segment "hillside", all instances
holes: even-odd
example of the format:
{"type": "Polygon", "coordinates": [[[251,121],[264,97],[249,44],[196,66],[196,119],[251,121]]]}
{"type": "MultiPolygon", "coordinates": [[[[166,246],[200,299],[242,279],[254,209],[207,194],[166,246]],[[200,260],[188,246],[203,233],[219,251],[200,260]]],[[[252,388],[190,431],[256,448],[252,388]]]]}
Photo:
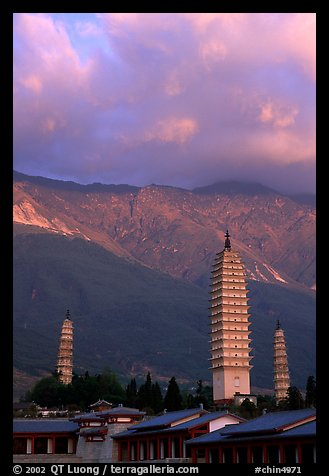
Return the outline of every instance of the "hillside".
{"type": "MultiPolygon", "coordinates": [[[[224,233],[229,227],[232,246],[239,251],[246,265],[251,309],[253,358],[252,385],[272,389],[272,340],[277,318],[286,332],[289,361],[293,383],[304,389],[307,376],[315,373],[315,291],[309,288],[315,288],[315,210],[310,199],[287,197],[259,184],[225,182],[191,191],[165,186],[132,187],[128,185],[81,184],[28,176],[14,172],[14,362],[18,376],[24,374],[24,379],[54,371],[60,327],[67,308],[72,312],[75,328],[75,372],[80,373],[89,370],[97,372],[109,366],[124,380],[132,376],[144,376],[149,369],[155,378],[166,381],[174,374],[181,382],[210,381],[208,331],[208,294],[211,268],[216,253],[222,249],[224,233]]],[[[16,390],[19,391],[20,378],[15,378],[16,390]]]]}
{"type": "MultiPolygon", "coordinates": [[[[77,373],[82,373],[87,369],[95,373],[109,366],[124,380],[132,376],[143,376],[150,370],[155,379],[167,381],[173,374],[182,382],[195,383],[196,379],[210,380],[208,339],[208,291],[181,279],[176,279],[162,272],[150,269],[126,258],[117,256],[103,247],[84,239],[39,232],[26,225],[19,225],[14,237],[14,366],[29,375],[43,375],[54,370],[60,329],[67,307],[70,311],[74,324],[74,368],[77,373]]],[[[290,290],[283,286],[252,281],[249,286],[252,317],[252,344],[254,357],[251,378],[253,386],[272,388],[272,342],[276,319],[280,319],[286,332],[290,366],[295,384],[304,387],[308,375],[315,373],[315,299],[311,293],[290,290]]]]}

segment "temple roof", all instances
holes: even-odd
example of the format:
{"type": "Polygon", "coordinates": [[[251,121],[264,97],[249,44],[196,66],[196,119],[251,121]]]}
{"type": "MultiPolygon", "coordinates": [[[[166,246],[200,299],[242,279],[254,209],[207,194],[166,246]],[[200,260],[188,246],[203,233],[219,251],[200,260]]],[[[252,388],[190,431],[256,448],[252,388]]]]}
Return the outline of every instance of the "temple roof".
{"type": "Polygon", "coordinates": [[[315,434],[315,421],[309,421],[310,418],[316,418],[316,409],[307,409],[290,411],[274,412],[267,413],[255,419],[236,425],[228,425],[223,428],[191,440],[190,444],[199,443],[207,443],[221,441],[234,441],[241,438],[245,439],[252,438],[262,438],[280,436],[306,436],[315,434]],[[289,427],[292,425],[297,425],[292,428],[289,427]]]}
{"type": "Polygon", "coordinates": [[[183,420],[194,415],[197,417],[198,416],[208,412],[199,408],[193,408],[195,409],[190,409],[177,411],[167,412],[162,415],[153,418],[149,420],[130,427],[131,429],[135,429],[139,431],[142,430],[157,428],[162,427],[167,427],[178,421],[183,420]]]}
{"type": "Polygon", "coordinates": [[[108,402],[107,401],[103,399],[99,399],[98,401],[88,406],[91,408],[102,405],[102,406],[106,406],[111,407],[114,405],[112,403],[108,402]]]}
{"type": "MultiPolygon", "coordinates": [[[[144,423],[151,423],[158,418],[153,418],[152,420],[129,427],[126,431],[113,435],[112,438],[116,438],[142,436],[156,434],[164,434],[179,431],[185,431],[193,429],[212,421],[220,418],[229,416],[235,418],[240,421],[246,421],[246,420],[236,415],[230,414],[225,411],[213,412],[206,412],[199,417],[200,411],[195,416],[195,418],[190,419],[177,425],[169,426],[168,419],[166,424],[161,426],[159,425],[144,425],[144,423]]],[[[172,423],[178,420],[176,416],[176,420],[170,419],[172,423]]],[[[183,413],[181,412],[169,412],[167,415],[171,413],[183,413]]],[[[182,412],[186,413],[187,409],[182,412]]]]}
{"type": "Polygon", "coordinates": [[[316,434],[316,421],[312,421],[300,425],[294,428],[278,433],[268,433],[256,435],[252,434],[236,435],[226,435],[223,430],[230,427],[239,425],[229,425],[223,429],[216,430],[212,432],[194,438],[186,442],[187,445],[215,443],[223,443],[227,442],[229,444],[245,441],[259,441],[269,439],[277,439],[299,437],[314,437],[316,434]]]}
{"type": "Polygon", "coordinates": [[[61,419],[57,418],[58,419],[13,419],[13,433],[59,433],[76,432],[80,427],[75,423],[66,419],[61,419]]]}

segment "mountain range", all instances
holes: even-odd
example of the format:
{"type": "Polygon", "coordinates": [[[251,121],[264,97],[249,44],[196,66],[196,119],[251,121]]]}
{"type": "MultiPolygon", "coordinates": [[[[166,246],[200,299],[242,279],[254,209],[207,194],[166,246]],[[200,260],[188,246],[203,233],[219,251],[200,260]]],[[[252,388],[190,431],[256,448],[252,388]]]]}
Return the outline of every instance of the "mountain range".
{"type": "MultiPolygon", "coordinates": [[[[192,190],[153,185],[138,187],[128,185],[82,184],[25,175],[14,171],[14,365],[18,376],[39,376],[54,370],[60,328],[66,309],[70,308],[75,328],[75,370],[81,373],[85,370],[98,371],[107,366],[112,368],[124,379],[135,375],[142,377],[149,370],[157,380],[167,381],[173,374],[182,382],[194,382],[200,378],[210,382],[208,336],[208,307],[210,272],[216,253],[223,249],[225,230],[230,231],[232,247],[238,250],[246,265],[251,310],[253,359],[252,385],[272,389],[272,343],[276,320],[280,319],[286,334],[291,375],[296,385],[304,388],[308,375],[315,375],[315,200],[313,196],[285,196],[260,184],[225,182],[192,190]]],[[[18,392],[23,378],[16,378],[18,392]]]]}

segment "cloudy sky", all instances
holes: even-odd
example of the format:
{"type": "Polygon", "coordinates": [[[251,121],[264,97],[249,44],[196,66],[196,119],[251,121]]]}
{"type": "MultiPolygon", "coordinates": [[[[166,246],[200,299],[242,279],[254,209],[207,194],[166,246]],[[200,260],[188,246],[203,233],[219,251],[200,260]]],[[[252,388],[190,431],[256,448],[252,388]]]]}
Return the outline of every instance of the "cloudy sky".
{"type": "Polygon", "coordinates": [[[14,169],[25,173],[81,182],[126,183],[142,186],[152,183],[172,185],[191,188],[224,180],[257,181],[283,192],[315,192],[315,72],[316,60],[315,41],[316,15],[312,13],[190,13],[34,14],[16,13],[14,17],[14,169]]]}

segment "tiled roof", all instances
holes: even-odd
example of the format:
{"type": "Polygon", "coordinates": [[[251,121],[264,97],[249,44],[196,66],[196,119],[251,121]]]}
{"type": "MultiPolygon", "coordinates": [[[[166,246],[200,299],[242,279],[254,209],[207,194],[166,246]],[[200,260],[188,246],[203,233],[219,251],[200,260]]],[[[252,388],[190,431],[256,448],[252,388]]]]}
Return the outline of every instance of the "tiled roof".
{"type": "MultiPolygon", "coordinates": [[[[229,414],[225,411],[226,412],[214,412],[210,413],[208,412],[198,417],[199,411],[196,415],[196,417],[180,424],[169,427],[156,425],[149,426],[143,425],[143,431],[138,431],[138,429],[142,424],[132,426],[127,430],[113,435],[113,439],[114,438],[130,437],[142,435],[144,436],[154,434],[165,434],[169,432],[182,431],[190,429],[206,423],[213,420],[230,415],[231,417],[236,415],[229,414]]],[[[174,421],[181,419],[176,417],[174,421]]],[[[240,419],[244,421],[241,417],[235,417],[240,419]]],[[[153,422],[155,418],[151,420],[148,422],[153,422]]],[[[179,412],[171,412],[176,414],[179,412]]]]}
{"type": "Polygon", "coordinates": [[[108,430],[107,427],[106,427],[102,426],[104,427],[99,427],[87,428],[81,429],[79,435],[82,436],[86,437],[87,436],[92,436],[103,435],[107,434],[108,430]]]}
{"type": "Polygon", "coordinates": [[[105,417],[113,415],[122,415],[124,416],[129,415],[133,415],[144,416],[146,412],[142,412],[137,409],[125,407],[118,407],[110,409],[101,411],[85,413],[83,414],[79,414],[75,416],[70,418],[70,421],[101,421],[105,417]]]}
{"type": "Polygon", "coordinates": [[[245,420],[241,418],[231,414],[229,414],[225,411],[220,411],[222,412],[217,412],[207,413],[201,416],[194,419],[169,428],[164,430],[166,432],[170,431],[183,430],[192,428],[203,424],[216,419],[219,418],[227,416],[233,416],[242,421],[246,421],[245,420]]]}
{"type": "Polygon", "coordinates": [[[14,419],[13,422],[13,433],[56,433],[75,432],[80,428],[77,424],[66,419],[53,419],[55,420],[47,419],[14,419]]]}
{"type": "Polygon", "coordinates": [[[252,434],[248,435],[239,435],[233,436],[225,435],[221,429],[206,434],[195,438],[190,440],[185,443],[188,445],[200,444],[217,443],[223,443],[225,442],[230,443],[245,442],[249,440],[256,442],[268,439],[275,440],[284,438],[295,437],[308,437],[306,436],[314,437],[316,434],[316,421],[311,421],[313,422],[306,423],[292,429],[283,432],[277,433],[269,433],[256,436],[252,434]]]}
{"type": "Polygon", "coordinates": [[[126,436],[130,437],[134,435],[136,435],[137,432],[129,429],[119,433],[115,433],[114,435],[111,435],[111,438],[115,439],[117,438],[126,437],[126,436]]]}
{"type": "Polygon", "coordinates": [[[100,416],[107,415],[120,415],[118,414],[127,415],[145,415],[145,412],[139,411],[139,410],[135,408],[123,407],[116,407],[111,409],[102,411],[96,412],[95,413],[100,416]]]}
{"type": "Polygon", "coordinates": [[[105,400],[98,400],[98,401],[88,406],[90,407],[90,408],[95,406],[104,405],[111,406],[111,408],[113,404],[108,402],[105,400]]]}
{"type": "Polygon", "coordinates": [[[101,417],[97,414],[93,412],[89,413],[79,414],[73,417],[69,418],[70,421],[78,422],[81,421],[102,421],[101,417]]]}
{"type": "Polygon", "coordinates": [[[168,426],[177,421],[196,415],[207,413],[209,413],[204,410],[199,409],[201,408],[196,409],[191,409],[183,410],[179,411],[167,412],[162,415],[153,418],[147,421],[138,424],[131,427],[131,429],[138,431],[150,430],[154,428],[159,428],[168,426]]]}
{"type": "Polygon", "coordinates": [[[316,434],[316,421],[312,421],[298,426],[289,430],[283,432],[278,435],[281,439],[281,437],[302,436],[312,436],[316,434]]]}
{"type": "Polygon", "coordinates": [[[279,432],[275,432],[275,430],[296,422],[301,422],[304,418],[308,418],[316,414],[314,409],[269,413],[250,421],[236,425],[228,425],[223,428],[201,436],[187,442],[187,445],[222,442],[231,442],[244,441],[251,439],[255,441],[268,438],[284,438],[298,436],[314,436],[316,431],[316,421],[302,423],[291,429],[279,432]]]}
{"type": "Polygon", "coordinates": [[[226,434],[249,433],[254,432],[258,433],[269,432],[273,432],[290,425],[299,422],[316,415],[316,409],[306,409],[290,411],[270,412],[259,417],[239,425],[231,426],[222,431],[226,434]]]}
{"type": "Polygon", "coordinates": [[[185,444],[193,444],[198,443],[202,444],[207,443],[218,442],[224,440],[228,439],[227,438],[226,436],[222,436],[221,433],[222,429],[219,429],[192,439],[185,442],[185,444]]]}

